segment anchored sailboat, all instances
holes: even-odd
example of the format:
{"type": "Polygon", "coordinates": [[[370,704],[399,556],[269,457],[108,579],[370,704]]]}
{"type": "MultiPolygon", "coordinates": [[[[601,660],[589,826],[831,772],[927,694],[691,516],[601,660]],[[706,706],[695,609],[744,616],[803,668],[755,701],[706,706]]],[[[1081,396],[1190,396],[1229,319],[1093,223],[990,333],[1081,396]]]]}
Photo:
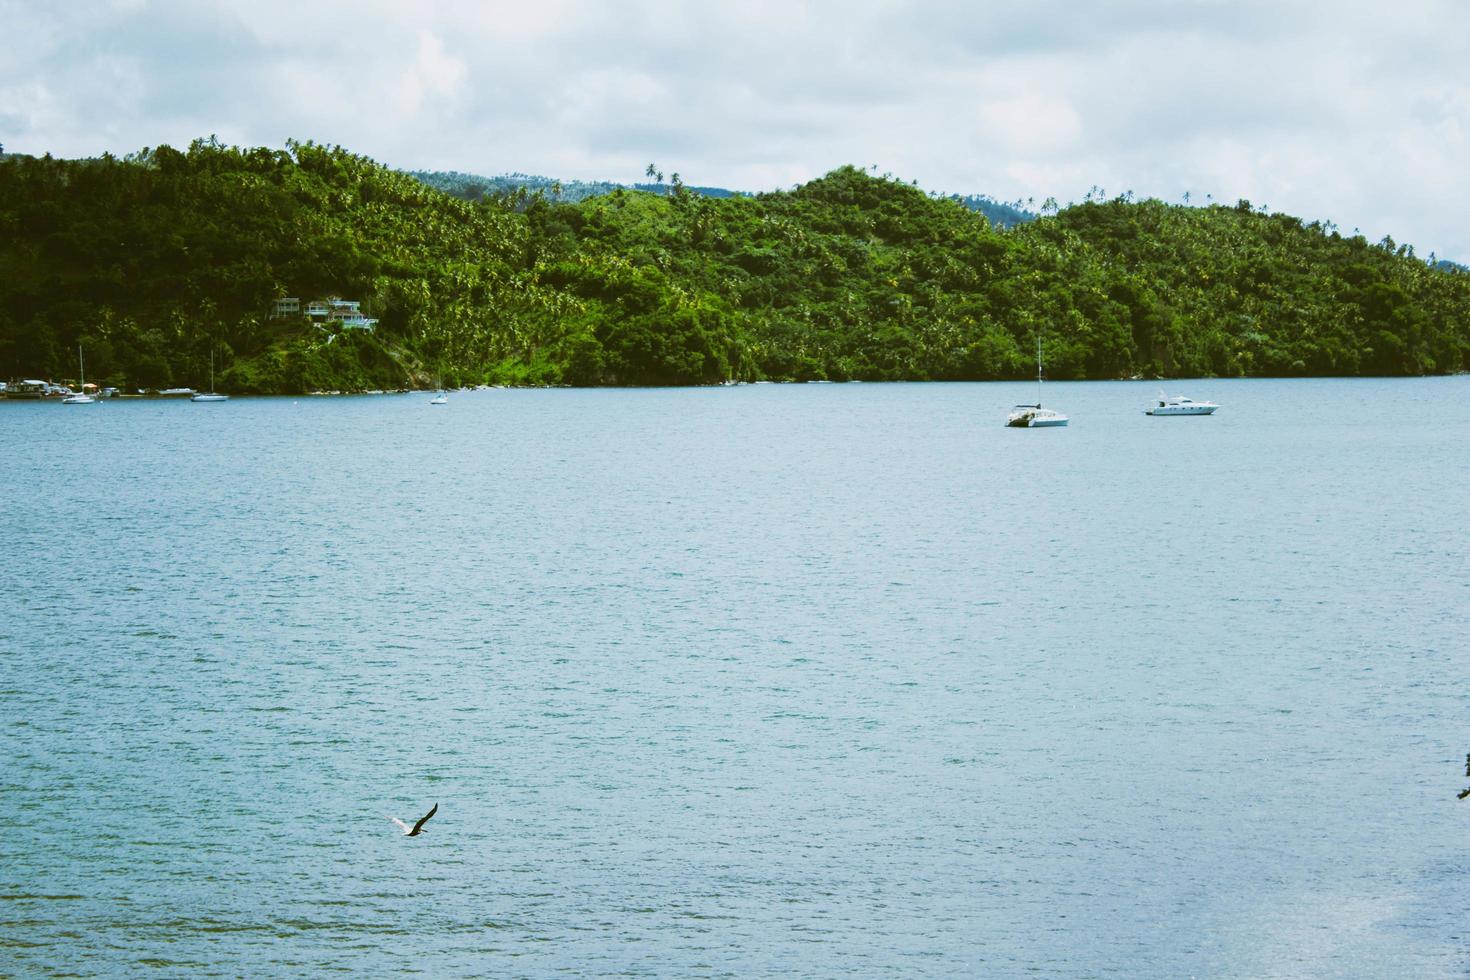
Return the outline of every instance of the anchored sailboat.
{"type": "Polygon", "coordinates": [[[222,402],[228,400],[228,395],[216,393],[214,389],[214,357],[212,349],[210,355],[210,385],[208,393],[196,393],[191,397],[191,401],[196,402],[222,402]]]}
{"type": "Polygon", "coordinates": [[[1068,416],[1055,410],[1042,407],[1041,392],[1044,378],[1041,335],[1037,334],[1037,375],[1038,393],[1037,402],[1033,405],[1017,405],[1008,417],[1006,425],[1010,427],[1049,427],[1066,426],[1069,420],[1068,416]]]}
{"type": "Polygon", "coordinates": [[[78,343],[79,373],[78,392],[67,396],[62,399],[62,404],[95,404],[98,400],[86,392],[82,346],[78,343]]]}

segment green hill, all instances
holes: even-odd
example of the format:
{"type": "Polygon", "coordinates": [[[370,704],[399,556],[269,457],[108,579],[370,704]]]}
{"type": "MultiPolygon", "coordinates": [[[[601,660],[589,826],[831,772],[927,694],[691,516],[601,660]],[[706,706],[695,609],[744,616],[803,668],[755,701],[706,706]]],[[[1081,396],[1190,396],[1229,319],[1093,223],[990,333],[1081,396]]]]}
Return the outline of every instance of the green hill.
{"type": "Polygon", "coordinates": [[[10,155],[0,161],[0,376],[70,376],[77,342],[86,346],[90,377],[132,387],[204,383],[211,348],[219,352],[221,390],[264,392],[377,388],[433,382],[540,384],[694,384],[736,379],[984,379],[1028,376],[1034,333],[1044,330],[1053,378],[1109,378],[1145,375],[1413,374],[1461,371],[1470,366],[1470,274],[1430,265],[1388,240],[1377,244],[1248,206],[1197,208],[1124,200],[1083,204],[1003,230],[963,203],[845,167],[790,192],[712,198],[677,185],[662,194],[617,188],[576,201],[494,194],[467,201],[337,148],[292,143],[287,150],[239,149],[199,140],[183,153],[164,146],[123,159],[71,161],[10,155]],[[356,299],[378,323],[372,331],[269,314],[274,300],[283,297],[356,299]]]}
{"type": "MultiPolygon", "coordinates": [[[[555,203],[575,203],[591,197],[605,195],[615,190],[640,190],[663,194],[671,193],[675,185],[663,183],[638,183],[626,185],[608,181],[563,181],[541,176],[517,173],[488,177],[454,171],[405,171],[411,176],[434,188],[452,196],[475,202],[499,196],[539,194],[555,203]]],[[[716,187],[690,186],[686,190],[699,195],[717,198],[739,196],[741,192],[716,187]]]]}
{"type": "MultiPolygon", "coordinates": [[[[449,195],[475,202],[498,196],[541,196],[554,203],[575,203],[591,197],[606,195],[616,190],[640,190],[660,194],[674,193],[677,187],[671,183],[637,183],[626,185],[608,181],[563,181],[541,176],[518,173],[489,177],[454,171],[404,171],[411,176],[449,195]]],[[[996,226],[1006,228],[1035,220],[1036,214],[1026,209],[1022,202],[1004,203],[982,193],[962,196],[954,195],[953,199],[970,209],[982,213],[996,226]]],[[[716,187],[688,185],[686,189],[697,196],[719,198],[750,195],[745,192],[716,187]]]]}

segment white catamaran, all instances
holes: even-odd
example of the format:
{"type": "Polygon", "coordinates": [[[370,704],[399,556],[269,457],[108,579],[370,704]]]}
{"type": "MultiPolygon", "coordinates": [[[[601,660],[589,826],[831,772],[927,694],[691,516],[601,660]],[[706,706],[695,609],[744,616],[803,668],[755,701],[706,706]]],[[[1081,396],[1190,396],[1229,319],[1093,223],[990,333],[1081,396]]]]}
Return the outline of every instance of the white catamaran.
{"type": "Polygon", "coordinates": [[[1006,425],[1010,427],[1049,427],[1066,426],[1069,420],[1068,416],[1053,409],[1043,408],[1042,404],[1041,393],[1044,376],[1041,337],[1037,335],[1037,375],[1038,393],[1037,402],[1033,405],[1017,405],[1007,418],[1006,425]]]}

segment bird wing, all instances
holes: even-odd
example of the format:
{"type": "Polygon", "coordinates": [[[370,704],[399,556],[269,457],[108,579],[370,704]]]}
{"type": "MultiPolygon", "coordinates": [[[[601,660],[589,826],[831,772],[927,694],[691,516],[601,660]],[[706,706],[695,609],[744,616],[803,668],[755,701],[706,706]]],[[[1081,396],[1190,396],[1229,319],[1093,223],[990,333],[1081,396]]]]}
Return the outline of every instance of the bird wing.
{"type": "Polygon", "coordinates": [[[410,832],[410,827],[404,822],[398,818],[389,816],[389,819],[396,825],[403,830],[406,835],[410,832]]]}
{"type": "Polygon", "coordinates": [[[436,814],[438,808],[436,803],[430,811],[415,824],[411,832],[416,835],[426,822],[436,814]]]}

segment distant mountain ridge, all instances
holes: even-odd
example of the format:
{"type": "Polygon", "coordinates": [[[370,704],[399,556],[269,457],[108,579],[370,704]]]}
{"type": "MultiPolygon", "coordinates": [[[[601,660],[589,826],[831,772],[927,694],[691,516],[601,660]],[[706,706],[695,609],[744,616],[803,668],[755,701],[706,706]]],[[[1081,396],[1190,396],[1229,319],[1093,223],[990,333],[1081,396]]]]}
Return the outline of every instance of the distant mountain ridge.
{"type": "MultiPolygon", "coordinates": [[[[540,193],[546,200],[556,203],[577,203],[593,197],[608,195],[617,190],[636,190],[668,195],[675,190],[675,184],[659,182],[623,184],[610,181],[563,180],[518,172],[491,177],[455,171],[402,171],[408,175],[435,189],[460,199],[475,202],[524,191],[530,194],[540,193]]],[[[983,194],[949,195],[950,199],[984,215],[995,226],[1006,229],[1034,221],[1038,215],[1024,207],[1021,201],[1005,203],[983,194]]],[[[716,187],[687,185],[684,189],[699,196],[718,199],[753,195],[749,192],[716,187]]]]}
{"type": "MultiPolygon", "coordinates": [[[[609,194],[616,190],[636,190],[665,194],[673,190],[673,184],[658,182],[624,184],[608,181],[563,180],[518,172],[491,177],[455,171],[402,171],[408,175],[439,191],[464,200],[475,202],[514,193],[519,190],[540,194],[553,203],[576,203],[590,198],[609,194]]],[[[746,195],[742,192],[715,187],[685,186],[689,192],[711,198],[726,198],[746,195]]]]}

